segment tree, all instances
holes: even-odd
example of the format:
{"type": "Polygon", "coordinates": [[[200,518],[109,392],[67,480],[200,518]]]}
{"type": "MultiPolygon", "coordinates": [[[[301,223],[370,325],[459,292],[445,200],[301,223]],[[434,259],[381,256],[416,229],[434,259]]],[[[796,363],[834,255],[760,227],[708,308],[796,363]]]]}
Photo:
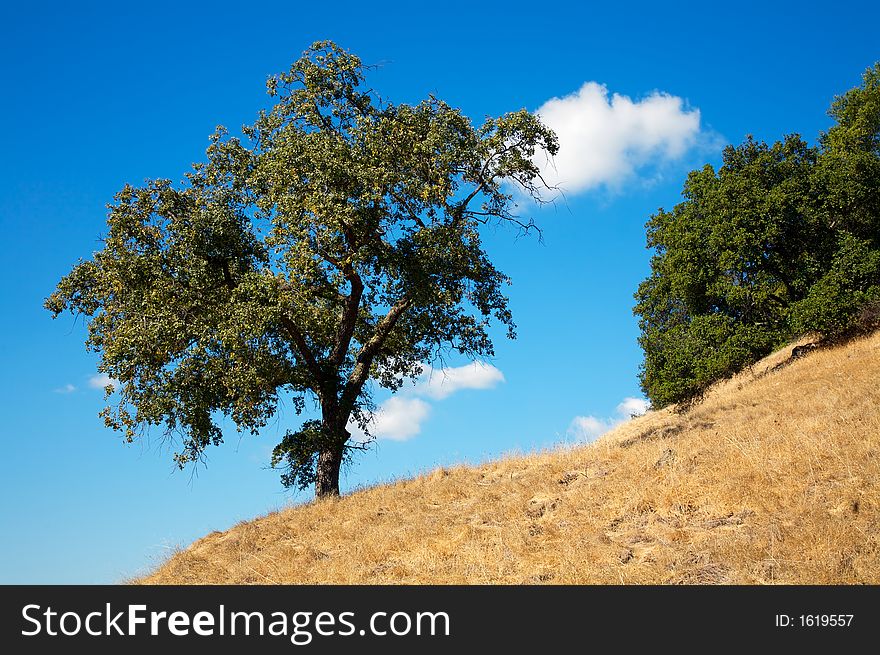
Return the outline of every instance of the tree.
{"type": "Polygon", "coordinates": [[[723,164],[717,172],[710,165],[688,175],[683,194],[686,199],[670,212],[659,210],[647,224],[648,246],[655,248],[651,276],[639,286],[635,311],[640,317],[640,343],[646,355],[641,375],[643,389],[656,407],[697,397],[709,383],[736,372],[773,349],[787,334],[786,308],[793,298],[801,297],[805,284],[803,272],[813,266],[811,250],[819,230],[807,209],[811,201],[810,171],[817,153],[795,134],[770,146],[749,138],[738,147],[728,146],[723,152],[723,164]]]}
{"type": "Polygon", "coordinates": [[[709,165],[688,175],[683,192],[684,200],[670,212],[660,209],[647,223],[648,248],[654,248],[650,277],[639,286],[634,312],[640,317],[640,344],[646,354],[640,375],[643,389],[655,407],[694,400],[714,381],[729,376],[797,336],[809,332],[819,332],[831,340],[853,331],[864,308],[880,299],[880,63],[864,73],[863,84],[836,99],[828,112],[838,123],[820,136],[818,148],[809,145],[797,134],[771,145],[748,138],[739,147],[729,146],[723,152],[723,165],[716,171],[709,165]]]}
{"type": "Polygon", "coordinates": [[[804,298],[792,305],[791,316],[793,332],[819,331],[832,340],[846,337],[853,332],[872,328],[880,306],[880,61],[864,72],[861,86],[851,89],[834,100],[828,112],[836,123],[819,137],[821,151],[813,175],[813,185],[822,191],[817,211],[825,230],[825,238],[830,247],[825,249],[824,266],[804,298]]]}
{"type": "Polygon", "coordinates": [[[460,111],[433,97],[415,105],[385,103],[364,87],[366,70],[360,59],[330,42],[317,42],[285,73],[268,80],[268,92],[277,102],[237,139],[218,127],[203,163],[195,165],[179,187],[163,179],[123,188],[109,207],[104,248],[72,269],[45,303],[55,317],[66,310],[88,316],[88,348],[100,354],[99,369],[119,382],[106,396],[116,400],[101,412],[106,424],[132,441],[154,425],[183,440],[175,459],[181,468],[224,439],[217,418],[230,417],[239,431],[258,433],[288,396],[299,414],[312,398],[320,408],[320,416],[287,433],[273,451],[272,464],[284,468],[283,483],[305,488],[313,483],[317,497],[338,495],[340,466],[359,445],[352,442],[348,426],[354,422],[369,435],[370,379],[392,391],[421,372],[421,363],[453,350],[474,359],[494,354],[488,328],[494,317],[514,338],[514,325],[503,288],[509,279],[492,264],[481,243],[480,226],[490,221],[534,227],[514,214],[513,185],[537,198],[543,181],[533,159],[538,148],[554,155],[559,148],[554,133],[525,109],[488,120],[476,129],[460,111]]]}

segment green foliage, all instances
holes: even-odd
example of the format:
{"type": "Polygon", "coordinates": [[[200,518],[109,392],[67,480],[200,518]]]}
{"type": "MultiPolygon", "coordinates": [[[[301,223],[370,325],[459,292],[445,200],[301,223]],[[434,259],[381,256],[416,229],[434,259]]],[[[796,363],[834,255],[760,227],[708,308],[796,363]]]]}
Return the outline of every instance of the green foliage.
{"type": "Polygon", "coordinates": [[[132,439],[152,425],[181,436],[183,446],[175,457],[181,466],[200,457],[207,446],[223,441],[217,417],[230,417],[240,431],[258,432],[275,413],[282,398],[289,398],[298,414],[310,398],[321,407],[320,430],[312,421],[286,436],[273,455],[273,464],[290,464],[289,484],[313,479],[318,453],[339,453],[349,448],[348,421],[355,420],[367,431],[368,378],[392,390],[421,371],[420,363],[450,349],[473,358],[494,353],[487,327],[494,318],[514,337],[514,324],[503,289],[508,280],[483,251],[479,227],[490,220],[532,227],[517,217],[506,184],[516,184],[536,198],[541,179],[532,158],[536,151],[557,152],[556,135],[525,109],[487,120],[476,129],[460,111],[433,97],[413,106],[384,102],[364,86],[366,69],[359,58],[326,41],[314,44],[288,71],[269,80],[268,91],[277,104],[244,129],[244,142],[218,128],[207,151],[207,161],[194,166],[181,186],[164,179],[121,190],[110,207],[104,248],[72,269],[45,303],[55,316],[66,310],[88,316],[88,347],[101,355],[99,369],[119,381],[114,402],[103,413],[107,425],[132,439]]]}
{"type": "Polygon", "coordinates": [[[739,146],[726,147],[722,165],[716,172],[710,165],[689,174],[683,190],[684,200],[670,212],[660,209],[647,224],[647,246],[654,249],[650,277],[639,286],[635,311],[640,320],[640,343],[646,355],[641,373],[642,388],[656,407],[690,400],[701,395],[708,385],[743,368],[799,334],[816,331],[835,339],[850,332],[864,306],[877,299],[880,282],[880,63],[864,73],[863,85],[836,99],[829,112],[838,122],[820,137],[819,147],[811,147],[796,134],[770,145],[748,138],[739,146]]]}
{"type": "Polygon", "coordinates": [[[844,336],[853,328],[858,329],[858,320],[864,308],[880,300],[880,248],[846,233],[841,235],[839,247],[827,272],[813,284],[806,297],[792,305],[792,324],[795,333],[818,331],[831,340],[844,336]]]}
{"type": "Polygon", "coordinates": [[[273,450],[271,461],[273,467],[283,466],[285,471],[281,476],[282,484],[286,487],[295,487],[302,491],[316,483],[318,467],[318,454],[333,449],[336,436],[328,432],[321,420],[306,420],[298,431],[288,431],[279,443],[273,450]]]}
{"type": "Polygon", "coordinates": [[[686,324],[677,324],[640,337],[640,342],[645,350],[645,361],[642,373],[642,385],[651,392],[649,397],[654,408],[674,403],[685,403],[699,398],[708,385],[717,380],[731,375],[753,362],[772,347],[767,332],[753,325],[744,324],[722,314],[704,314],[695,317],[686,324]]]}

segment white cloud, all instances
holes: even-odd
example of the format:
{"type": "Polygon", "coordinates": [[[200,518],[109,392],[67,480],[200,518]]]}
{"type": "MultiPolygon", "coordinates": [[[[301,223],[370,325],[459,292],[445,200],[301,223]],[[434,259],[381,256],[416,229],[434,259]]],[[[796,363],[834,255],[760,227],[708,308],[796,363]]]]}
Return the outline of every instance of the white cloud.
{"type": "Polygon", "coordinates": [[[72,384],[69,383],[61,387],[53,390],[55,393],[64,394],[68,394],[76,391],[76,387],[72,384]]]}
{"type": "Polygon", "coordinates": [[[112,386],[115,390],[118,386],[118,381],[117,381],[106,374],[99,374],[89,378],[89,387],[97,389],[103,389],[108,386],[112,386]]]}
{"type": "Polygon", "coordinates": [[[625,419],[634,416],[640,416],[647,412],[650,407],[650,403],[646,399],[640,398],[627,397],[619,404],[617,406],[616,410],[619,416],[625,419]]]}
{"type": "Polygon", "coordinates": [[[605,85],[591,81],[585,83],[576,93],[546,101],[536,112],[544,122],[556,132],[560,143],[560,151],[551,162],[542,154],[535,157],[546,181],[570,194],[603,186],[614,188],[648,166],[679,159],[708,136],[701,132],[699,108],[689,109],[682,98],[657,91],[638,101],[619,94],[610,94],[605,85]]]}
{"type": "Polygon", "coordinates": [[[568,429],[567,434],[571,437],[579,441],[592,441],[600,436],[609,430],[614,426],[614,422],[604,419],[599,419],[591,415],[589,416],[578,416],[573,419],[568,429]]]}
{"type": "Polygon", "coordinates": [[[481,362],[472,362],[463,366],[438,369],[427,367],[420,377],[420,381],[412,392],[417,395],[427,396],[432,399],[441,400],[462,389],[489,389],[506,380],[503,374],[497,367],[481,362]]]}
{"type": "Polygon", "coordinates": [[[646,400],[641,398],[627,397],[617,405],[616,410],[617,416],[608,418],[598,418],[592,415],[584,416],[576,416],[571,422],[566,433],[569,437],[578,441],[590,442],[617,426],[629,420],[634,416],[640,416],[650,409],[650,403],[646,400]]]}
{"type": "MultiPolygon", "coordinates": [[[[413,437],[420,433],[422,425],[431,413],[432,405],[423,398],[435,401],[443,400],[461,389],[490,389],[505,380],[503,373],[494,366],[480,362],[473,362],[463,366],[435,369],[429,365],[424,365],[424,370],[413,387],[402,389],[398,394],[383,401],[372,415],[369,425],[370,434],[376,438],[403,441],[413,437]]],[[[352,420],[347,427],[355,441],[367,441],[365,433],[352,420]]]]}
{"type": "MultiPolygon", "coordinates": [[[[421,426],[430,414],[431,406],[426,402],[418,398],[409,398],[397,396],[393,396],[382,402],[372,416],[369,431],[374,437],[400,441],[406,440],[418,434],[421,430],[421,426]]],[[[366,435],[353,423],[349,423],[348,428],[358,442],[366,440],[366,435]]]]}

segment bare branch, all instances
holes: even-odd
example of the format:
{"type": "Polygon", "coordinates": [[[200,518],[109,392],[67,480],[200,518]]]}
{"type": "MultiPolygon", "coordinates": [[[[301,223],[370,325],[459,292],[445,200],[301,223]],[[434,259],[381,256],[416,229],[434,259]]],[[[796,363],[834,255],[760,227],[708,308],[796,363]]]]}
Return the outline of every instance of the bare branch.
{"type": "Polygon", "coordinates": [[[316,359],[304,336],[295,323],[289,316],[282,314],[281,318],[281,322],[286,331],[291,338],[295,349],[305,362],[309,371],[316,381],[323,383],[324,377],[323,372],[316,359]]]}
{"type": "Polygon", "coordinates": [[[483,212],[469,211],[468,215],[474,217],[475,220],[482,224],[488,224],[490,218],[496,218],[500,221],[505,221],[518,226],[526,234],[534,229],[541,238],[543,233],[540,227],[530,218],[527,223],[510,214],[501,214],[490,212],[483,212]]]}
{"type": "Polygon", "coordinates": [[[412,299],[404,295],[379,322],[373,335],[362,347],[356,358],[357,362],[346,383],[342,396],[341,407],[346,408],[352,407],[369,375],[369,371],[375,356],[384,343],[402,315],[412,305],[412,299]]]}
{"type": "Polygon", "coordinates": [[[333,349],[328,360],[336,367],[341,365],[348,350],[354,331],[364,286],[360,276],[348,265],[343,268],[343,272],[351,285],[351,291],[346,300],[343,310],[333,349]]]}

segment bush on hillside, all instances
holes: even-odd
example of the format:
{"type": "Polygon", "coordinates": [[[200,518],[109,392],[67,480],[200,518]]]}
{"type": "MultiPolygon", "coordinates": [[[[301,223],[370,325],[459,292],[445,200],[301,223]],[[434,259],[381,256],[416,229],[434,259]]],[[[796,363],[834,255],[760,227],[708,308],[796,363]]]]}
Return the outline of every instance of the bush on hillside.
{"type": "Polygon", "coordinates": [[[642,388],[655,407],[694,400],[714,381],[727,377],[800,335],[816,331],[829,340],[838,340],[876,324],[870,317],[880,305],[880,62],[865,72],[862,85],[835,99],[828,113],[838,122],[819,137],[819,146],[810,146],[796,134],[770,145],[749,137],[740,145],[725,148],[722,165],[717,171],[708,165],[689,174],[683,190],[684,201],[669,211],[661,209],[647,222],[647,245],[655,251],[651,261],[651,274],[639,287],[634,311],[639,317],[640,341],[645,357],[640,376],[642,388]]]}

